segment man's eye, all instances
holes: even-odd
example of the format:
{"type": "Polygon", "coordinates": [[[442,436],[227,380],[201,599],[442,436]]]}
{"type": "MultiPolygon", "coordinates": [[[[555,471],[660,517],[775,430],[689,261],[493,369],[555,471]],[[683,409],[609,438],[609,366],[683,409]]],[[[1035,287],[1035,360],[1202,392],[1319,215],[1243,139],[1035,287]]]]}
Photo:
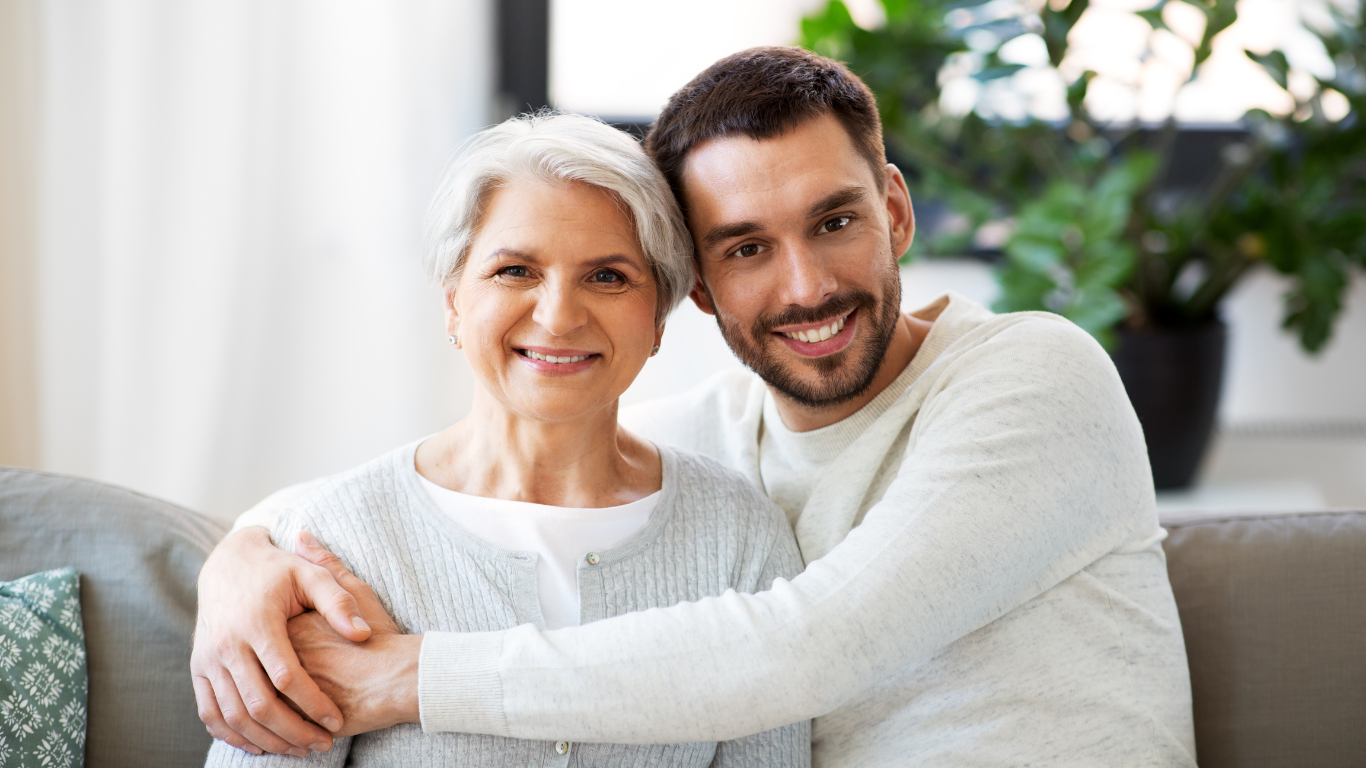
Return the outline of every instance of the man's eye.
{"type": "Polygon", "coordinates": [[[592,278],[594,282],[611,284],[612,283],[618,283],[622,281],[621,275],[614,271],[610,270],[600,270],[595,272],[592,278]]]}
{"type": "Polygon", "coordinates": [[[731,253],[733,255],[745,258],[755,256],[763,251],[764,247],[758,244],[750,243],[741,246],[731,253]]]}
{"type": "Polygon", "coordinates": [[[842,229],[848,225],[852,217],[836,217],[825,222],[822,226],[823,232],[834,232],[842,229]]]}
{"type": "Polygon", "coordinates": [[[529,274],[529,270],[524,266],[516,265],[502,268],[498,274],[510,277],[527,277],[529,274]]]}

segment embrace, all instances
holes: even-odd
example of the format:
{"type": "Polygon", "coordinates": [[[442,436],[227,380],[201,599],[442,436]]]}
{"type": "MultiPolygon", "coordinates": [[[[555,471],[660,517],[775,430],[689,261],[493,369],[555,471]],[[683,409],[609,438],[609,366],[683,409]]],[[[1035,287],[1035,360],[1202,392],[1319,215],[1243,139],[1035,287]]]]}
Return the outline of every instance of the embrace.
{"type": "Polygon", "coordinates": [[[216,738],[208,765],[1195,766],[1190,683],[1141,430],[1109,357],[1084,331],[1044,312],[996,315],[956,294],[903,314],[897,260],[915,236],[911,200],[901,173],[886,161],[874,97],[842,64],[796,49],[761,47],[719,60],[671,98],[641,145],[593,118],[545,113],[515,118],[479,133],[456,157],[430,210],[425,267],[444,290],[447,339],[466,356],[477,384],[469,417],[338,476],[280,492],[244,515],[203,569],[192,668],[200,716],[216,738]],[[618,399],[663,342],[666,318],[686,295],[711,315],[746,370],[715,376],[690,392],[618,412],[618,399]]]}

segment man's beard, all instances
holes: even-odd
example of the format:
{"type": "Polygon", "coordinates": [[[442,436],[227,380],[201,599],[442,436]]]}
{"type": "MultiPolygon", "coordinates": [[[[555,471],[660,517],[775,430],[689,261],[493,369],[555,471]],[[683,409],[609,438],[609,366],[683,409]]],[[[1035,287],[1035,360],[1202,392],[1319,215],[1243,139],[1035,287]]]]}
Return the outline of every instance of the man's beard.
{"type": "Polygon", "coordinates": [[[866,393],[876,376],[899,321],[901,289],[899,271],[894,261],[882,278],[880,299],[867,291],[855,290],[841,292],[816,308],[792,307],[770,316],[758,318],[747,331],[712,300],[721,334],[738,358],[778,392],[806,407],[819,408],[841,404],[866,393]],[[806,381],[771,349],[781,343],[771,336],[777,327],[818,322],[842,316],[855,309],[859,310],[855,330],[867,323],[862,343],[856,340],[837,353],[818,358],[802,359],[796,363],[814,370],[819,376],[814,383],[806,381]]]}

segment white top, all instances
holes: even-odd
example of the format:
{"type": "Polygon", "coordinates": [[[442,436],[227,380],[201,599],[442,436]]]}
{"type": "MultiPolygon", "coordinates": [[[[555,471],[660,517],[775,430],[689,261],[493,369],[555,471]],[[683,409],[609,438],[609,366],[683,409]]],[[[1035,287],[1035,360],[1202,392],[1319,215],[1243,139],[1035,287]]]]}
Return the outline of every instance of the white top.
{"type": "Polygon", "coordinates": [[[503,549],[536,553],[539,600],[545,628],[552,629],[579,625],[580,619],[580,600],[577,576],[578,563],[590,553],[604,551],[622,542],[644,528],[660,498],[659,492],[625,505],[602,508],[569,508],[468,495],[435,484],[418,473],[421,485],[442,512],[470,533],[503,549]]]}

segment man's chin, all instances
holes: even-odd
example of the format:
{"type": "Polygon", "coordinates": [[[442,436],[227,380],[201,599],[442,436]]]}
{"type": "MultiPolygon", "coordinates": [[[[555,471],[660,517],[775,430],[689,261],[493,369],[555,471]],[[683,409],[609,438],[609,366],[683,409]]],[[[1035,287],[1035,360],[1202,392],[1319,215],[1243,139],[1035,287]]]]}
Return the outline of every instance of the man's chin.
{"type": "Polygon", "coordinates": [[[857,342],[836,353],[816,358],[803,357],[788,349],[780,342],[773,342],[772,348],[764,350],[763,360],[749,366],[771,387],[787,398],[809,408],[822,408],[840,405],[858,397],[867,392],[876,374],[876,367],[870,372],[863,369],[861,356],[857,354],[857,342]]]}

